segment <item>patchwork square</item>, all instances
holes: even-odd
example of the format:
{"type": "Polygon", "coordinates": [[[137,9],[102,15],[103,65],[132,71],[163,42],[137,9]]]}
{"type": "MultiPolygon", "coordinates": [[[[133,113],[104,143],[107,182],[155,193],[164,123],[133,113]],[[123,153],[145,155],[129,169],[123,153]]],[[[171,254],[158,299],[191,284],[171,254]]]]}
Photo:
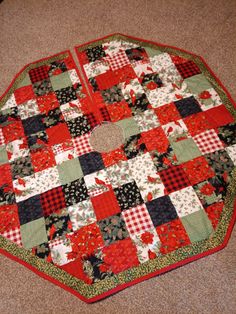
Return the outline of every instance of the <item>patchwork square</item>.
{"type": "Polygon", "coordinates": [[[77,158],[73,159],[70,159],[56,166],[59,174],[59,177],[61,184],[66,184],[71,182],[79,178],[82,178],[83,176],[82,168],[81,167],[80,162],[77,158]]]}
{"type": "Polygon", "coordinates": [[[37,219],[43,217],[43,209],[41,203],[39,194],[35,196],[31,197],[24,201],[18,203],[18,211],[20,223],[21,225],[25,224],[29,222],[37,219]]]}
{"type": "Polygon", "coordinates": [[[76,93],[75,89],[71,86],[63,88],[59,90],[56,90],[55,92],[56,96],[60,104],[61,105],[65,104],[69,102],[77,99],[76,93]]]}
{"type": "Polygon", "coordinates": [[[191,244],[191,242],[187,233],[180,219],[176,219],[156,227],[156,230],[158,235],[161,242],[160,251],[162,254],[166,254],[176,250],[177,249],[187,245],[191,244]]]}
{"type": "Polygon", "coordinates": [[[73,143],[75,150],[76,155],[79,156],[89,153],[93,151],[93,148],[91,147],[89,139],[90,139],[90,132],[79,137],[77,137],[73,139],[73,143]]]}
{"type": "Polygon", "coordinates": [[[147,209],[145,205],[144,204],[138,206],[134,208],[132,208],[122,212],[122,215],[126,225],[128,232],[129,230],[130,235],[143,233],[143,232],[152,228],[153,228],[153,224],[147,209]]]}
{"type": "Polygon", "coordinates": [[[201,72],[197,65],[192,61],[187,61],[187,62],[176,64],[175,65],[182,77],[185,79],[201,73],[201,72]]]}
{"type": "Polygon", "coordinates": [[[202,111],[200,106],[197,100],[192,96],[191,97],[185,98],[175,102],[174,103],[182,118],[184,118],[190,115],[195,114],[202,111]]]}
{"type": "Polygon", "coordinates": [[[43,117],[42,115],[39,115],[35,116],[28,118],[24,120],[22,120],[22,124],[23,124],[24,131],[27,136],[33,134],[44,131],[45,130],[45,126],[43,122],[43,117]]]}
{"type": "Polygon", "coordinates": [[[139,134],[140,132],[138,125],[134,119],[132,118],[125,118],[127,119],[123,119],[116,122],[116,125],[120,126],[122,128],[124,136],[127,139],[132,136],[139,134]]]}
{"type": "Polygon", "coordinates": [[[73,138],[78,137],[90,132],[91,128],[91,127],[86,116],[80,116],[74,119],[70,119],[72,120],[67,121],[67,125],[70,133],[73,138]]]}
{"type": "Polygon", "coordinates": [[[128,162],[124,161],[120,161],[120,162],[111,166],[106,169],[107,174],[113,188],[115,188],[123,185],[127,183],[132,181],[132,177],[130,175],[128,162]]]}
{"type": "Polygon", "coordinates": [[[54,91],[59,90],[63,88],[66,88],[72,85],[72,81],[71,80],[68,72],[66,72],[56,75],[50,77],[51,84],[54,91]]]}
{"type": "Polygon", "coordinates": [[[71,205],[76,204],[85,200],[89,197],[87,189],[83,178],[81,178],[70,183],[63,185],[62,188],[63,191],[65,196],[66,206],[70,206],[71,205]]]}
{"type": "Polygon", "coordinates": [[[177,165],[177,158],[175,154],[174,153],[173,148],[169,145],[165,152],[164,153],[160,153],[157,151],[151,151],[150,154],[152,158],[154,164],[158,172],[169,168],[169,167],[173,165],[177,165]]]}
{"type": "Polygon", "coordinates": [[[216,175],[222,175],[227,172],[229,175],[234,168],[234,165],[228,154],[225,150],[219,150],[219,151],[208,154],[205,155],[206,159],[211,167],[214,171],[216,175]]]}
{"type": "Polygon", "coordinates": [[[217,196],[215,192],[216,190],[216,189],[210,182],[210,178],[208,182],[208,180],[201,182],[198,184],[193,186],[194,189],[204,208],[208,207],[207,206],[212,204],[220,200],[221,196],[217,196]]]}
{"type": "Polygon", "coordinates": [[[197,195],[192,187],[187,187],[185,188],[180,190],[169,194],[170,199],[175,208],[176,211],[179,217],[183,217],[192,213],[203,209],[202,205],[197,195]]]}
{"type": "Polygon", "coordinates": [[[88,175],[89,174],[100,170],[104,168],[105,167],[100,153],[96,152],[90,152],[79,157],[80,164],[84,175],[88,175]]]}
{"type": "Polygon", "coordinates": [[[48,79],[44,79],[44,80],[36,82],[33,85],[33,89],[36,96],[43,96],[43,95],[51,93],[53,91],[50,80],[48,79]]]}
{"type": "Polygon", "coordinates": [[[110,66],[113,71],[114,71],[127,65],[131,63],[130,62],[125,52],[123,51],[121,51],[117,53],[110,56],[106,58],[109,63],[110,66]]]}
{"type": "Polygon", "coordinates": [[[2,236],[10,241],[14,242],[15,243],[19,246],[22,246],[22,242],[20,228],[13,228],[13,229],[2,232],[1,235],[2,236]]]}
{"type": "Polygon", "coordinates": [[[99,123],[97,119],[93,113],[88,113],[90,114],[86,114],[85,116],[87,120],[89,125],[90,125],[91,129],[92,129],[98,125],[99,123]]]}
{"type": "Polygon", "coordinates": [[[200,241],[206,239],[208,239],[214,230],[210,221],[205,211],[204,210],[200,210],[188,215],[187,215],[181,218],[181,221],[188,235],[190,240],[192,243],[200,241]]]}
{"type": "Polygon", "coordinates": [[[154,226],[156,227],[160,225],[164,224],[170,221],[178,218],[177,213],[169,197],[170,196],[163,196],[146,203],[146,206],[154,226]]]}
{"type": "Polygon", "coordinates": [[[181,119],[181,117],[179,111],[178,112],[177,108],[174,103],[170,103],[159,107],[155,109],[155,112],[161,125],[164,125],[169,123],[170,122],[176,121],[180,119],[181,119]]]}
{"type": "Polygon", "coordinates": [[[26,119],[36,115],[40,114],[40,113],[36,100],[30,100],[18,106],[18,113],[21,119],[26,119]]]}
{"type": "Polygon", "coordinates": [[[57,108],[50,110],[47,113],[43,118],[43,122],[45,126],[45,128],[48,128],[59,124],[64,122],[64,117],[63,117],[61,109],[58,106],[57,108]]]}
{"type": "Polygon", "coordinates": [[[223,126],[218,129],[219,131],[219,137],[226,146],[228,146],[236,144],[236,124],[234,123],[232,123],[225,126],[223,126]]]}
{"type": "Polygon", "coordinates": [[[41,81],[48,78],[49,76],[49,67],[46,65],[42,66],[41,66],[30,70],[29,72],[29,76],[32,83],[37,83],[35,82],[41,81]]]}
{"type": "Polygon", "coordinates": [[[132,99],[128,101],[129,105],[130,109],[131,108],[133,115],[135,115],[139,114],[143,112],[149,108],[149,101],[145,93],[143,93],[135,96],[135,99],[132,99]]]}
{"type": "Polygon", "coordinates": [[[65,198],[62,188],[63,187],[59,187],[52,189],[40,194],[40,198],[41,206],[42,207],[44,216],[48,216],[55,212],[56,212],[66,207],[65,198]]]}
{"type": "Polygon", "coordinates": [[[95,214],[91,200],[88,199],[68,207],[67,210],[69,214],[72,225],[73,231],[75,231],[83,227],[84,226],[89,225],[95,222],[96,218],[95,214]]]}
{"type": "Polygon", "coordinates": [[[132,118],[135,120],[139,127],[140,132],[142,132],[150,130],[159,126],[160,124],[154,111],[155,110],[149,109],[141,113],[136,115],[132,118]]]}
{"type": "Polygon", "coordinates": [[[88,58],[89,61],[92,62],[93,62],[100,59],[101,58],[106,56],[105,52],[102,46],[103,45],[98,45],[100,46],[97,46],[86,49],[86,54],[88,58]]]}
{"type": "Polygon", "coordinates": [[[102,220],[98,221],[98,224],[102,234],[102,236],[106,246],[110,245],[110,244],[120,240],[125,239],[130,236],[127,230],[125,222],[121,214],[117,214],[109,217],[102,220]]]}
{"type": "Polygon", "coordinates": [[[101,220],[110,216],[112,216],[121,212],[119,205],[115,196],[114,192],[110,190],[91,198],[91,201],[93,205],[94,210],[97,220],[101,220]]]}
{"type": "Polygon", "coordinates": [[[182,163],[193,159],[202,155],[201,152],[195,142],[190,138],[171,143],[171,145],[173,149],[173,151],[179,163],[182,163]]]}
{"type": "Polygon", "coordinates": [[[135,135],[128,138],[124,144],[124,151],[127,158],[128,159],[134,158],[135,157],[141,155],[147,151],[146,145],[144,143],[143,139],[142,139],[140,134],[136,135],[135,135]]]}
{"type": "Polygon", "coordinates": [[[65,239],[61,238],[63,239],[56,239],[49,242],[49,246],[51,254],[51,257],[54,264],[59,266],[63,266],[73,261],[74,259],[75,258],[70,258],[69,260],[69,253],[73,252],[72,251],[72,247],[69,239],[65,239]]]}
{"type": "Polygon", "coordinates": [[[165,153],[168,149],[169,145],[169,141],[161,127],[157,127],[159,128],[155,128],[141,134],[141,138],[142,138],[148,151],[150,152],[151,151],[156,150],[160,153],[165,153]]]}
{"type": "Polygon", "coordinates": [[[164,184],[167,192],[170,193],[181,189],[191,185],[187,176],[182,167],[183,166],[171,166],[166,169],[159,172],[158,172],[162,181],[164,184]]]}
{"type": "Polygon", "coordinates": [[[124,98],[121,89],[118,85],[115,85],[111,87],[112,88],[102,90],[101,93],[102,96],[105,103],[110,104],[111,104],[122,101],[124,98]]]}
{"type": "Polygon", "coordinates": [[[92,197],[96,196],[103,193],[109,189],[110,187],[110,181],[106,169],[103,169],[96,172],[84,176],[85,183],[88,190],[88,194],[92,197]]]}
{"type": "Polygon", "coordinates": [[[41,149],[33,150],[32,150],[30,154],[31,158],[32,165],[34,170],[34,172],[38,172],[48,168],[54,167],[56,164],[55,158],[52,149],[49,147],[47,146],[41,149]]]}
{"type": "Polygon", "coordinates": [[[17,179],[19,177],[24,177],[32,175],[34,172],[32,165],[31,160],[29,156],[25,156],[27,157],[23,157],[16,159],[12,162],[11,163],[11,167],[12,175],[13,179],[17,179]]]}
{"type": "Polygon", "coordinates": [[[65,208],[61,210],[53,213],[45,218],[46,229],[47,233],[48,240],[52,240],[61,236],[64,236],[72,231],[72,226],[69,215],[67,209],[65,209],[65,208]]]}
{"type": "Polygon", "coordinates": [[[220,139],[215,131],[216,130],[211,129],[213,130],[208,130],[193,137],[193,139],[197,145],[200,150],[202,154],[205,154],[214,152],[218,150],[224,149],[224,147],[220,139]]]}
{"type": "Polygon", "coordinates": [[[128,49],[125,51],[130,61],[138,61],[147,59],[147,54],[144,48],[140,47],[136,47],[134,48],[128,49]]]}
{"type": "Polygon", "coordinates": [[[119,187],[114,189],[115,194],[119,204],[121,210],[125,210],[136,206],[141,204],[144,203],[136,183],[133,181],[134,182],[127,183],[119,187]]]}
{"type": "Polygon", "coordinates": [[[22,244],[24,248],[29,249],[41,244],[47,242],[47,236],[44,218],[41,218],[34,220],[20,226],[21,237],[22,239],[22,244]],[[37,231],[37,232],[34,231],[38,230],[37,231]]]}

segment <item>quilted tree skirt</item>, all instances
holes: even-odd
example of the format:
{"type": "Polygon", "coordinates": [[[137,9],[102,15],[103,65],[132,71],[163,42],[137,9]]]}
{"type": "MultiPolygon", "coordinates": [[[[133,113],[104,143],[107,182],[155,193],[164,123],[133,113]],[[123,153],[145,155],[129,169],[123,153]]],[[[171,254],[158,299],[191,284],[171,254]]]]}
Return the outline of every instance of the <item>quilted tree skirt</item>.
{"type": "Polygon", "coordinates": [[[74,294],[86,302],[93,302],[136,283],[220,250],[227,244],[236,217],[234,212],[236,148],[235,106],[229,94],[201,57],[183,50],[119,34],[116,34],[76,47],[80,69],[77,68],[69,50],[29,64],[22,69],[0,100],[0,251],[40,275],[74,294]]]}

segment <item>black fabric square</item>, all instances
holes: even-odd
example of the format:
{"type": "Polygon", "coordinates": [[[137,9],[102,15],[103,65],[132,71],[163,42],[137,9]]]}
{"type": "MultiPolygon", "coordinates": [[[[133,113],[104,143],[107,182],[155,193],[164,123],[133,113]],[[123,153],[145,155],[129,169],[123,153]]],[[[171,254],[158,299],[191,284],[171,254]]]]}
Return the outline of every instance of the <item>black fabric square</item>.
{"type": "Polygon", "coordinates": [[[39,149],[40,148],[44,146],[48,143],[48,136],[46,132],[44,131],[40,131],[40,132],[33,134],[29,135],[27,138],[27,142],[30,149],[31,150],[39,149]]]}
{"type": "Polygon", "coordinates": [[[23,124],[24,131],[26,135],[27,136],[31,134],[36,134],[34,133],[40,132],[45,130],[45,127],[43,121],[43,116],[41,115],[37,115],[28,118],[24,120],[22,120],[22,124],[23,124]]]}
{"type": "Polygon", "coordinates": [[[33,83],[33,88],[35,95],[40,96],[42,96],[50,93],[54,91],[53,90],[50,80],[51,79],[44,79],[44,80],[37,82],[33,83]]]}
{"type": "Polygon", "coordinates": [[[156,151],[151,151],[150,154],[152,158],[154,164],[158,172],[164,170],[168,168],[172,165],[177,165],[178,163],[175,155],[173,150],[171,146],[169,145],[166,151],[167,152],[161,153],[159,152],[155,150],[156,151]]]}
{"type": "Polygon", "coordinates": [[[85,200],[89,197],[86,185],[85,186],[85,182],[83,178],[81,178],[69,183],[62,186],[63,194],[64,192],[65,198],[66,206],[70,206],[71,205],[76,204],[85,200]]]}
{"type": "Polygon", "coordinates": [[[81,156],[79,156],[79,158],[80,164],[84,175],[88,175],[89,174],[105,168],[101,154],[97,152],[93,152],[85,154],[81,156]]]}
{"type": "Polygon", "coordinates": [[[114,189],[114,192],[118,201],[121,210],[125,210],[136,206],[144,203],[144,202],[135,181],[128,183],[123,185],[119,187],[114,189]]]}
{"type": "Polygon", "coordinates": [[[57,125],[59,123],[65,122],[60,108],[59,107],[48,111],[46,115],[44,116],[43,121],[45,128],[51,127],[57,125]]]}
{"type": "Polygon", "coordinates": [[[223,199],[225,198],[227,191],[228,184],[222,176],[217,176],[213,177],[208,179],[208,180],[211,185],[215,188],[214,192],[215,194],[223,199]]]}
{"type": "Polygon", "coordinates": [[[147,58],[147,55],[145,49],[141,47],[138,47],[134,48],[128,49],[124,52],[126,52],[126,54],[130,61],[138,61],[143,60],[147,58]]]}
{"type": "Polygon", "coordinates": [[[152,84],[154,88],[152,89],[160,87],[163,85],[161,80],[158,74],[156,73],[148,73],[150,74],[146,74],[143,76],[141,84],[146,87],[148,88],[148,86],[147,85],[151,83],[155,83],[153,84],[152,84]]]}
{"type": "Polygon", "coordinates": [[[20,223],[22,225],[34,220],[38,219],[42,217],[43,217],[43,210],[41,206],[40,197],[41,196],[37,195],[26,200],[22,201],[17,204],[18,206],[18,211],[20,223]]]}
{"type": "Polygon", "coordinates": [[[32,175],[34,172],[30,156],[25,156],[27,157],[21,157],[17,159],[16,159],[12,162],[11,163],[11,169],[13,180],[17,179],[19,177],[23,177],[32,175]]]}
{"type": "Polygon", "coordinates": [[[117,214],[104,219],[97,222],[101,231],[105,245],[109,245],[114,242],[120,240],[127,238],[129,235],[128,231],[127,231],[125,222],[121,214],[117,214]]]}
{"type": "Polygon", "coordinates": [[[211,153],[205,155],[206,160],[207,158],[208,163],[215,172],[216,175],[222,175],[225,173],[226,173],[230,174],[234,167],[234,165],[228,154],[225,150],[221,150],[211,153]]]}
{"type": "Polygon", "coordinates": [[[106,56],[105,52],[102,46],[103,45],[98,45],[100,46],[96,46],[91,48],[86,49],[86,54],[90,62],[93,62],[100,59],[101,58],[106,56]]]}
{"type": "Polygon", "coordinates": [[[221,140],[227,145],[225,146],[230,146],[236,144],[236,123],[232,123],[218,128],[219,135],[218,133],[218,135],[221,140]]]}
{"type": "Polygon", "coordinates": [[[192,96],[191,97],[185,98],[178,101],[174,102],[176,107],[180,114],[182,118],[184,118],[190,115],[198,113],[202,111],[199,104],[196,99],[192,96]]]}
{"type": "Polygon", "coordinates": [[[124,98],[122,91],[120,87],[116,85],[115,85],[110,88],[105,90],[103,90],[102,89],[101,94],[105,103],[110,104],[122,101],[124,98]]]}
{"type": "Polygon", "coordinates": [[[127,158],[130,159],[142,154],[147,151],[146,145],[144,143],[140,143],[141,135],[139,134],[137,135],[135,135],[128,138],[124,144],[124,151],[127,158]]]}
{"type": "Polygon", "coordinates": [[[75,89],[71,86],[64,88],[55,91],[56,96],[60,104],[61,105],[65,104],[73,100],[76,100],[77,98],[75,89]]]}
{"type": "Polygon", "coordinates": [[[80,116],[76,118],[71,120],[67,121],[68,128],[70,133],[72,137],[77,137],[87,133],[90,132],[91,128],[91,127],[86,116],[80,116]]]}
{"type": "Polygon", "coordinates": [[[142,93],[144,94],[136,95],[136,100],[135,98],[134,104],[131,99],[128,100],[128,104],[131,109],[133,113],[133,115],[143,112],[148,109],[149,102],[146,96],[146,94],[142,93]]]}
{"type": "Polygon", "coordinates": [[[10,204],[15,204],[16,200],[15,199],[15,193],[13,192],[13,188],[10,183],[9,185],[7,183],[0,186],[0,203],[1,205],[10,204]]]}
{"type": "Polygon", "coordinates": [[[45,219],[46,228],[48,239],[48,240],[52,240],[60,236],[64,236],[68,233],[72,231],[72,227],[69,215],[66,209],[62,209],[61,211],[54,213],[49,216],[48,215],[45,219]]]}
{"type": "Polygon", "coordinates": [[[47,259],[47,258],[49,255],[50,251],[49,247],[49,243],[48,242],[44,242],[46,243],[43,243],[33,248],[34,254],[38,257],[43,259],[47,259]]]}
{"type": "Polygon", "coordinates": [[[170,196],[165,196],[158,198],[146,203],[146,206],[151,217],[153,223],[155,227],[164,224],[177,218],[178,218],[177,212],[176,211],[169,197],[170,196]]]}

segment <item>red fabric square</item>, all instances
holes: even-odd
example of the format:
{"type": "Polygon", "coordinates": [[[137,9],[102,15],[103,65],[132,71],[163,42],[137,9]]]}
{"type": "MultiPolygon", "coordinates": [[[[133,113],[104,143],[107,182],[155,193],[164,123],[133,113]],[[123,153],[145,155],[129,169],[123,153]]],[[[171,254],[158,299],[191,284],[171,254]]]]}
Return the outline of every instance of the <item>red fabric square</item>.
{"type": "Polygon", "coordinates": [[[188,186],[190,186],[190,181],[189,181],[187,176],[182,167],[180,165],[178,166],[172,166],[167,169],[162,171],[158,173],[160,175],[161,179],[165,186],[166,192],[169,193],[182,189],[188,186]]]}
{"type": "Polygon", "coordinates": [[[56,144],[62,143],[68,140],[69,139],[71,139],[71,136],[67,126],[65,123],[61,123],[57,125],[49,128],[46,131],[46,132],[48,136],[48,142],[50,146],[52,146],[56,144]]]}
{"type": "Polygon", "coordinates": [[[141,137],[146,146],[148,151],[156,150],[161,153],[165,153],[167,150],[169,146],[169,141],[161,127],[160,127],[144,132],[141,135],[141,137]]]}
{"type": "Polygon", "coordinates": [[[200,113],[192,115],[188,117],[183,119],[188,129],[190,134],[193,136],[202,132],[206,131],[206,130],[214,128],[214,123],[213,125],[212,121],[206,113],[207,112],[200,112],[200,113]]]}
{"type": "Polygon", "coordinates": [[[181,117],[178,110],[177,109],[174,103],[169,103],[171,104],[167,104],[155,109],[156,114],[160,123],[163,125],[168,123],[171,122],[181,119],[181,117]]]}
{"type": "Polygon", "coordinates": [[[8,144],[8,143],[13,141],[17,139],[21,139],[21,138],[25,137],[23,126],[21,121],[19,120],[11,120],[10,123],[2,128],[2,132],[5,139],[5,143],[8,144]]]}
{"type": "Polygon", "coordinates": [[[222,202],[217,202],[219,203],[215,203],[205,208],[206,214],[207,212],[208,217],[210,220],[214,229],[216,229],[217,225],[218,225],[220,218],[224,205],[224,203],[222,202]]]}
{"type": "Polygon", "coordinates": [[[123,149],[119,148],[117,149],[107,153],[101,153],[102,157],[105,167],[108,167],[112,165],[117,163],[122,160],[127,160],[127,158],[125,154],[123,149]]]}
{"type": "Polygon", "coordinates": [[[48,168],[55,166],[56,164],[55,158],[52,149],[49,147],[45,147],[45,148],[34,151],[31,152],[31,161],[35,172],[41,171],[48,168]]]}
{"type": "Polygon", "coordinates": [[[137,78],[137,76],[131,65],[127,65],[122,68],[123,69],[118,69],[113,72],[115,76],[116,76],[119,83],[122,82],[137,78]]]}
{"type": "Polygon", "coordinates": [[[41,113],[43,113],[47,114],[48,112],[49,111],[58,107],[59,107],[59,103],[55,94],[53,93],[51,93],[46,95],[40,96],[39,95],[36,99],[38,106],[39,109],[41,113]]]}
{"type": "Polygon", "coordinates": [[[17,205],[13,204],[15,205],[0,205],[0,233],[11,230],[15,228],[20,227],[20,225],[18,213],[18,209],[17,205]]]}
{"type": "Polygon", "coordinates": [[[156,226],[156,230],[161,242],[160,252],[163,254],[166,254],[172,251],[174,251],[181,247],[191,244],[190,240],[180,219],[176,219],[164,224],[157,227],[156,226]]]}
{"type": "Polygon", "coordinates": [[[30,78],[32,83],[38,82],[48,78],[49,76],[49,72],[48,74],[50,67],[48,65],[44,65],[30,70],[29,73],[30,78]]]}
{"type": "Polygon", "coordinates": [[[212,124],[214,128],[216,128],[234,122],[234,118],[224,105],[221,105],[214,108],[212,108],[206,111],[205,112],[209,120],[212,124]]]}
{"type": "Polygon", "coordinates": [[[40,195],[40,199],[44,214],[44,216],[48,216],[55,212],[67,207],[66,206],[65,199],[62,187],[59,187],[52,189],[40,195]]]}
{"type": "Polygon", "coordinates": [[[180,74],[184,79],[201,73],[200,69],[198,67],[194,62],[189,60],[189,61],[182,63],[175,64],[175,65],[178,70],[180,74]]]}
{"type": "Polygon", "coordinates": [[[16,101],[17,104],[21,104],[27,101],[35,98],[35,97],[32,86],[30,84],[29,86],[25,86],[17,89],[18,90],[15,90],[14,94],[16,101]]]}
{"type": "Polygon", "coordinates": [[[215,172],[213,170],[209,165],[206,159],[202,156],[201,156],[182,164],[183,168],[189,179],[192,185],[194,185],[198,183],[214,176],[215,176],[215,172]]]}
{"type": "Polygon", "coordinates": [[[100,90],[103,90],[108,89],[115,85],[116,85],[120,82],[119,77],[116,76],[112,70],[108,70],[108,71],[99,75],[95,77],[96,79],[97,84],[100,90]]]}
{"type": "Polygon", "coordinates": [[[0,187],[5,184],[12,186],[12,182],[11,167],[9,163],[5,163],[7,164],[0,165],[0,187]]]}
{"type": "Polygon", "coordinates": [[[121,212],[121,211],[114,193],[113,191],[108,191],[91,198],[92,203],[94,208],[94,210],[97,220],[101,220],[121,212]]]}
{"type": "Polygon", "coordinates": [[[114,273],[116,274],[125,270],[139,265],[139,261],[137,255],[137,249],[135,245],[130,238],[126,238],[128,239],[121,240],[114,243],[108,246],[103,248],[102,250],[104,258],[103,259],[106,266],[107,264],[107,269],[109,269],[114,273]]]}
{"type": "Polygon", "coordinates": [[[127,103],[124,101],[121,102],[112,104],[111,104],[107,106],[107,109],[108,111],[112,122],[115,122],[123,119],[128,118],[132,116],[132,111],[129,107],[127,103]]]}

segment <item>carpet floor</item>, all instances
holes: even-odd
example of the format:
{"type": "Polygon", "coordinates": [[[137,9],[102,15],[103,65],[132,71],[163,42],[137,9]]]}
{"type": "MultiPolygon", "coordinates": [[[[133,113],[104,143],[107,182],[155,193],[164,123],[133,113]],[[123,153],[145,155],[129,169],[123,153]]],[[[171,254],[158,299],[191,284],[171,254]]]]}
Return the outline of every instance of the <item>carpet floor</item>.
{"type": "MultiPolygon", "coordinates": [[[[15,74],[27,63],[56,53],[110,33],[118,32],[179,47],[196,53],[204,57],[207,62],[228,89],[234,99],[236,99],[235,79],[236,75],[236,0],[225,1],[215,0],[141,0],[120,1],[104,0],[74,0],[68,1],[38,0],[4,0],[0,5],[0,71],[1,75],[0,86],[0,95],[7,88],[15,74]]],[[[153,278],[122,291],[115,295],[95,304],[86,304],[67,292],[44,280],[22,266],[0,255],[0,310],[0,314],[21,313],[110,313],[151,313],[155,312],[168,313],[233,313],[236,307],[236,253],[236,230],[234,229],[228,245],[224,250],[158,277],[153,278]]]]}

